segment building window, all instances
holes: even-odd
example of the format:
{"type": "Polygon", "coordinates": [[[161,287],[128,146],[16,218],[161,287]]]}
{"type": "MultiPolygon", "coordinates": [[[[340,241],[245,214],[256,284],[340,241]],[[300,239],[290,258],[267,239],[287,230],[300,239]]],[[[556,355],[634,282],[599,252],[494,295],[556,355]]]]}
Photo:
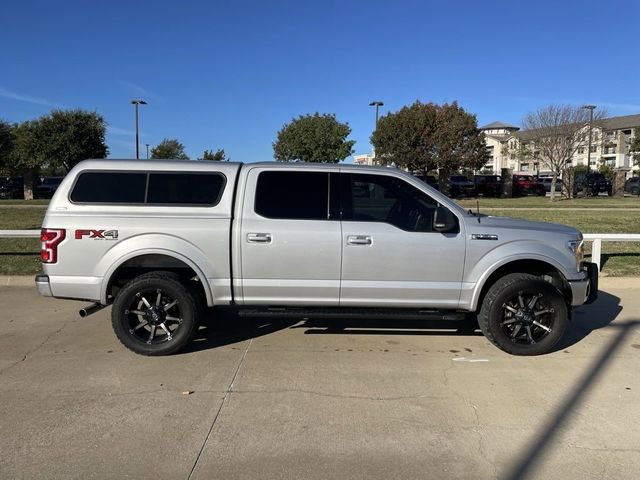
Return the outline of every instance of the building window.
{"type": "Polygon", "coordinates": [[[596,153],[597,150],[597,146],[595,145],[591,145],[590,152],[592,153],[596,153]]]}

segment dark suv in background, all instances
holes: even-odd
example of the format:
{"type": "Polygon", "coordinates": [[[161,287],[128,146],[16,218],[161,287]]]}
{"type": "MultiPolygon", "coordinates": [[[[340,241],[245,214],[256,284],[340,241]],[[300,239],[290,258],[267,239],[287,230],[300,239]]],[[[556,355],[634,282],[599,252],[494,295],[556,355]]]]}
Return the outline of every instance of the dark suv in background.
{"type": "Polygon", "coordinates": [[[63,178],[64,177],[43,177],[39,183],[34,190],[34,198],[41,199],[50,199],[53,195],[59,186],[63,178]]]}
{"type": "Polygon", "coordinates": [[[455,198],[463,196],[467,197],[471,197],[476,195],[476,190],[474,182],[470,181],[466,176],[462,175],[451,175],[449,178],[449,197],[455,198]]]}
{"type": "Polygon", "coordinates": [[[580,193],[584,196],[597,195],[601,193],[607,193],[610,197],[612,194],[612,183],[599,173],[577,173],[574,179],[573,188],[573,195],[577,197],[580,193]]]}
{"type": "Polygon", "coordinates": [[[24,185],[22,177],[0,177],[0,199],[20,199],[24,198],[24,185]]]}
{"type": "Polygon", "coordinates": [[[501,194],[501,177],[498,175],[474,175],[474,181],[477,194],[487,197],[499,197],[501,194]]]}
{"type": "Polygon", "coordinates": [[[624,192],[629,193],[633,195],[640,195],[640,177],[634,177],[627,179],[624,185],[624,192]]]}

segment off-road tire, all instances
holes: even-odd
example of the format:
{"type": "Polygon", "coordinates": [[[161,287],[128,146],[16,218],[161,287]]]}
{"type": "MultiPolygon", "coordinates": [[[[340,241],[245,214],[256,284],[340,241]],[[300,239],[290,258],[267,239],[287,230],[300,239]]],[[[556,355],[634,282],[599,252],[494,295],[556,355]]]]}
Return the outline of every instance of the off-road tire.
{"type": "Polygon", "coordinates": [[[179,352],[190,342],[197,328],[201,307],[193,292],[181,281],[179,276],[171,272],[156,271],[142,275],[131,280],[118,292],[112,307],[112,325],[117,337],[126,348],[138,354],[150,356],[170,355],[179,352]],[[153,307],[158,317],[165,315],[164,328],[159,324],[160,320],[151,318],[153,307]],[[152,308],[147,308],[142,302],[143,296],[152,308]],[[163,312],[166,306],[170,306],[169,312],[163,312]],[[156,298],[160,298],[160,304],[156,306],[156,298]],[[142,316],[131,312],[142,312],[142,316]],[[174,307],[169,305],[176,300],[174,307]],[[165,334],[165,327],[170,333],[165,334]],[[152,333],[152,326],[156,326],[152,333]]]}
{"type": "Polygon", "coordinates": [[[484,297],[478,317],[479,327],[488,340],[502,350],[513,355],[529,356],[544,354],[550,352],[563,335],[568,324],[567,305],[560,291],[548,282],[533,275],[521,273],[507,275],[495,282],[489,289],[484,297]],[[535,296],[539,297],[532,309],[526,308],[535,296]],[[525,298],[525,307],[521,308],[516,298],[525,298]],[[522,322],[511,311],[519,310],[522,322]],[[522,332],[515,338],[511,336],[517,327],[517,333],[522,332]],[[530,323],[532,318],[540,327],[530,323]],[[532,339],[536,343],[525,343],[532,339]],[[550,312],[540,314],[546,310],[550,312]]]}

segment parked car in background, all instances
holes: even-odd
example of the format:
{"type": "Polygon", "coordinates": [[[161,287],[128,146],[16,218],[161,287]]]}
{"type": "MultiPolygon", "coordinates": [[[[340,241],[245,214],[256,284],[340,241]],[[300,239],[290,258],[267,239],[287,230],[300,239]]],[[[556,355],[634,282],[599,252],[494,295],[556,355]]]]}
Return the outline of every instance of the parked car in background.
{"type": "Polygon", "coordinates": [[[449,197],[455,198],[463,196],[470,197],[476,195],[476,190],[474,182],[470,181],[466,176],[462,175],[451,175],[449,178],[449,197]]]}
{"type": "Polygon", "coordinates": [[[532,175],[513,175],[512,190],[513,196],[521,196],[534,195],[543,196],[546,194],[544,186],[538,182],[536,176],[532,175]]]}
{"type": "Polygon", "coordinates": [[[573,195],[577,196],[580,194],[584,196],[597,195],[601,193],[606,193],[611,197],[613,188],[611,181],[607,180],[601,173],[577,173],[574,179],[573,190],[573,195]]]}
{"type": "Polygon", "coordinates": [[[34,198],[41,199],[50,199],[53,195],[59,186],[63,178],[64,177],[43,177],[39,184],[35,187],[34,192],[34,198]]]}
{"type": "Polygon", "coordinates": [[[498,175],[474,175],[474,181],[477,194],[487,197],[499,197],[501,194],[501,177],[498,175]]]}
{"type": "Polygon", "coordinates": [[[629,193],[633,195],[640,195],[640,177],[633,177],[628,179],[627,179],[624,185],[624,191],[625,193],[629,193]]]}
{"type": "MultiPolygon", "coordinates": [[[[539,177],[538,182],[544,187],[545,193],[551,192],[552,178],[553,177],[539,177]]],[[[556,181],[555,190],[557,192],[561,192],[562,190],[562,181],[559,177],[556,181]]]]}
{"type": "Polygon", "coordinates": [[[24,187],[23,178],[15,176],[13,177],[0,177],[0,199],[20,199],[24,198],[24,187]]]}
{"type": "Polygon", "coordinates": [[[439,186],[439,182],[436,176],[432,175],[414,175],[418,178],[433,188],[439,191],[440,190],[439,186]]]}

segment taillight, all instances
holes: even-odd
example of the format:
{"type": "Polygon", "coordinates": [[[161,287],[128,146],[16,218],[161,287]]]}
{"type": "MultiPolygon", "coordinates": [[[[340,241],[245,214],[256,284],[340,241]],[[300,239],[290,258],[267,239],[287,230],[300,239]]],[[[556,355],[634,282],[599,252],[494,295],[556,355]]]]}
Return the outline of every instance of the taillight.
{"type": "Polygon", "coordinates": [[[65,238],[65,229],[42,229],[40,237],[42,243],[41,246],[41,259],[43,263],[57,263],[57,247],[65,238]]]}

